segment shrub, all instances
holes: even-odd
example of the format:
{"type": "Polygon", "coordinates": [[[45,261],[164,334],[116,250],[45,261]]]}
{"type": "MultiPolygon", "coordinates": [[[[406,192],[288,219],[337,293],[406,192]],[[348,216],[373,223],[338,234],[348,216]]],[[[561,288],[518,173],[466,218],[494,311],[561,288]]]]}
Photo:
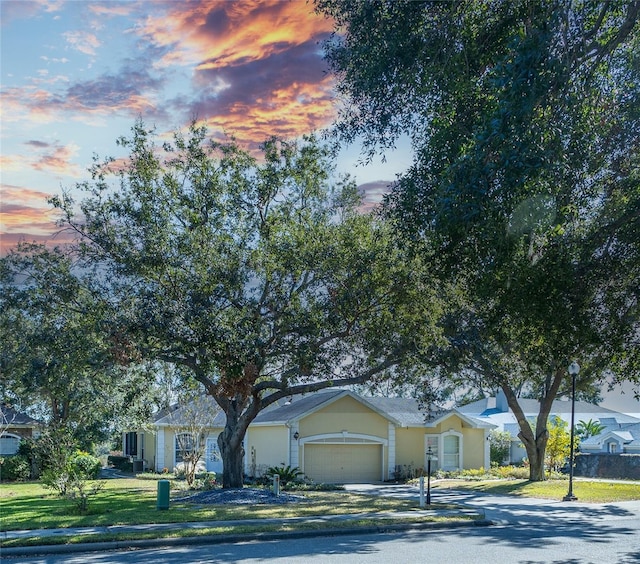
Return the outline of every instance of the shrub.
{"type": "Polygon", "coordinates": [[[267,469],[266,475],[272,478],[276,475],[278,475],[280,479],[280,484],[283,488],[289,483],[295,482],[300,480],[304,473],[297,467],[292,467],[289,465],[285,466],[284,465],[277,467],[271,467],[267,469]]]}
{"type": "Polygon", "coordinates": [[[16,455],[0,458],[0,477],[2,480],[13,481],[25,481],[29,479],[31,474],[31,466],[27,457],[17,453],[16,455]]]}
{"type": "Polygon", "coordinates": [[[128,456],[112,455],[107,456],[107,465],[111,466],[122,471],[132,471],[132,464],[128,456]]]}
{"type": "Polygon", "coordinates": [[[491,474],[497,478],[508,479],[529,479],[529,468],[525,466],[516,466],[511,465],[507,466],[496,467],[491,469],[491,474]]]}
{"type": "Polygon", "coordinates": [[[197,474],[194,483],[195,490],[196,489],[208,491],[213,489],[218,485],[216,480],[217,476],[215,472],[202,472],[204,473],[197,474]]]}
{"type": "Polygon", "coordinates": [[[101,464],[100,459],[84,451],[77,451],[70,457],[69,461],[72,471],[78,475],[87,479],[96,479],[99,475],[101,468],[101,464]]]}
{"type": "Polygon", "coordinates": [[[490,453],[490,460],[492,464],[502,465],[509,459],[511,443],[512,438],[510,433],[506,431],[499,431],[494,429],[489,433],[490,453]]]}

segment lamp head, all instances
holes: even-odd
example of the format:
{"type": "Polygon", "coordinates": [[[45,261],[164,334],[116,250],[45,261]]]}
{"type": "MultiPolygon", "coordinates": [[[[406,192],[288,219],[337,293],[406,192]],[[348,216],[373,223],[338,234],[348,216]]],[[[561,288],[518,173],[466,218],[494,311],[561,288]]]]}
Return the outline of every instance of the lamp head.
{"type": "Polygon", "coordinates": [[[568,370],[569,374],[573,376],[574,375],[578,375],[578,374],[580,370],[580,365],[575,361],[574,361],[569,365],[568,370]]]}

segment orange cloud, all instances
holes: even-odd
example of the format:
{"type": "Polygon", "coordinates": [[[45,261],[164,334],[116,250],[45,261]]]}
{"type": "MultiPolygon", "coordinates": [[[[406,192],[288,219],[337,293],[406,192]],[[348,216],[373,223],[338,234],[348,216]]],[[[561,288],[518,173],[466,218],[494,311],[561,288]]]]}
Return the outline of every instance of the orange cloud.
{"type": "Polygon", "coordinates": [[[20,241],[38,241],[42,242],[51,240],[59,230],[55,223],[60,213],[54,209],[46,202],[50,195],[39,191],[12,185],[1,185],[2,201],[0,205],[0,254],[4,255],[12,247],[20,241]]]}
{"type": "Polygon", "coordinates": [[[4,155],[0,157],[0,163],[4,171],[18,171],[30,168],[38,171],[75,177],[79,177],[83,172],[79,166],[70,161],[78,154],[79,148],[76,144],[71,144],[63,146],[55,144],[54,145],[32,141],[25,144],[29,145],[29,149],[25,154],[17,155],[4,155]]]}
{"type": "Polygon", "coordinates": [[[168,13],[162,16],[149,16],[138,31],[160,46],[170,46],[171,50],[162,58],[161,65],[199,65],[198,68],[215,68],[261,59],[295,45],[301,44],[321,33],[330,33],[333,22],[313,13],[310,3],[302,2],[285,2],[278,0],[256,2],[252,0],[210,0],[196,3],[176,3],[170,7],[168,13]]]}

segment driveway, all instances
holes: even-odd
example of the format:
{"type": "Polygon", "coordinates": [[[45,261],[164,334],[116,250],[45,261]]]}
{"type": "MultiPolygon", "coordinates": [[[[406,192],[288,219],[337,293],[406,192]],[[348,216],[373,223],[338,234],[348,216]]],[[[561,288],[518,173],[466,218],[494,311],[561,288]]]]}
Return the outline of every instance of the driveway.
{"type": "MultiPolygon", "coordinates": [[[[534,498],[496,495],[467,490],[440,489],[437,485],[431,489],[431,503],[453,503],[466,505],[484,511],[485,518],[497,524],[545,525],[552,526],[592,523],[594,524],[634,518],[640,520],[640,500],[601,504],[597,503],[571,502],[534,498]]],[[[350,492],[414,499],[419,499],[419,490],[417,486],[393,484],[351,484],[344,487],[350,492]]]]}

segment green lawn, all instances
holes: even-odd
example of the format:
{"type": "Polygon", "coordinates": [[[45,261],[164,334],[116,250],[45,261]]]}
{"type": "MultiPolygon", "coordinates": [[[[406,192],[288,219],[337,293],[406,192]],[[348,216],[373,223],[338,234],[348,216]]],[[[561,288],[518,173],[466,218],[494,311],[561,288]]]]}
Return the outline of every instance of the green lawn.
{"type": "MultiPolygon", "coordinates": [[[[162,512],[156,509],[156,481],[130,479],[106,480],[105,488],[90,500],[88,513],[80,515],[75,512],[72,504],[34,483],[0,485],[0,531],[28,529],[138,524],[145,523],[179,523],[196,521],[253,520],[255,524],[235,526],[221,525],[198,529],[185,529],[162,531],[142,531],[118,533],[99,533],[88,535],[62,535],[54,537],[39,537],[32,535],[26,538],[4,540],[0,545],[5,548],[49,544],[66,544],[104,541],[228,534],[244,534],[262,532],[282,532],[305,529],[380,525],[377,518],[361,518],[347,523],[341,522],[319,523],[310,521],[287,525],[267,524],[261,519],[361,513],[379,513],[399,511],[416,513],[407,518],[383,520],[386,526],[401,522],[419,523],[449,521],[466,521],[480,517],[472,515],[445,517],[420,509],[415,501],[351,494],[344,491],[316,492],[304,492],[305,501],[283,505],[194,505],[172,500],[170,509],[162,512]]],[[[430,509],[453,509],[451,505],[433,504],[430,509]]]]}
{"type": "MultiPolygon", "coordinates": [[[[412,501],[372,496],[356,495],[341,491],[319,492],[304,492],[305,502],[282,505],[195,505],[172,501],[169,511],[156,510],[156,482],[145,480],[120,479],[107,481],[104,489],[90,499],[88,512],[82,516],[76,513],[71,502],[61,498],[36,483],[0,484],[0,530],[11,530],[45,528],[59,528],[124,524],[185,522],[196,521],[279,518],[370,512],[405,511],[419,510],[418,504],[412,501]]],[[[433,508],[447,508],[441,505],[433,508]]]]}
{"type": "MultiPolygon", "coordinates": [[[[458,488],[471,489],[495,494],[531,497],[559,500],[568,493],[568,480],[549,480],[542,482],[531,482],[527,480],[496,480],[476,481],[454,480],[443,480],[436,483],[435,488],[458,488]]],[[[640,500],[640,481],[632,483],[594,481],[579,479],[573,481],[573,492],[579,501],[598,503],[603,503],[636,500],[640,500]]]]}

